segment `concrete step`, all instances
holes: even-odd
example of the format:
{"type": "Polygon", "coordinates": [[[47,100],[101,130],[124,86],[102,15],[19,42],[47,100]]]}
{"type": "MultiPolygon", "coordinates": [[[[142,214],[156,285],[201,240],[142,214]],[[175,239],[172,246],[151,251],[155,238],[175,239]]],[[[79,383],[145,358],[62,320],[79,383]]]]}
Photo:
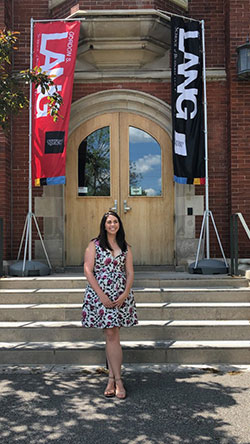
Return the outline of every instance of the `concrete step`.
{"type": "Polygon", "coordinates": [[[168,319],[175,320],[250,320],[250,302],[222,302],[224,303],[218,302],[199,302],[195,303],[191,302],[186,303],[180,302],[169,302],[167,303],[137,303],[138,311],[138,317],[142,320],[151,320],[149,319],[160,320],[168,319]]]}
{"type": "MultiPolygon", "coordinates": [[[[132,342],[122,341],[122,344],[125,364],[142,363],[164,363],[197,364],[205,363],[214,364],[241,364],[250,365],[250,341],[130,341],[132,342]]],[[[79,342],[26,342],[0,343],[0,356],[2,365],[10,365],[14,364],[21,365],[47,364],[64,365],[70,364],[74,365],[105,365],[105,345],[103,341],[98,342],[84,341],[79,342]]]]}
{"type": "MultiPolygon", "coordinates": [[[[174,288],[164,287],[166,288],[135,288],[134,291],[135,298],[137,303],[151,303],[156,302],[160,303],[169,302],[233,302],[250,302],[250,287],[228,288],[174,288]]],[[[85,289],[79,288],[61,288],[55,289],[49,288],[47,289],[0,289],[0,304],[31,304],[68,303],[73,304],[82,303],[85,289]]]]}
{"type": "Polygon", "coordinates": [[[137,302],[187,302],[227,302],[250,302],[250,287],[228,288],[170,288],[167,287],[158,289],[156,288],[149,289],[145,288],[139,289],[134,289],[134,294],[137,302]]]}
{"type": "MultiPolygon", "coordinates": [[[[121,339],[125,341],[138,340],[151,340],[155,341],[166,340],[228,340],[249,340],[250,336],[250,322],[247,320],[168,320],[161,321],[153,320],[139,321],[138,327],[130,328],[125,328],[121,329],[121,339]]],[[[15,342],[16,340],[28,342],[39,341],[51,342],[58,341],[91,341],[102,340],[103,336],[102,330],[96,329],[83,329],[79,321],[62,321],[58,322],[38,321],[36,322],[28,321],[18,322],[0,322],[0,342],[15,342]]]]}
{"type": "MultiPolygon", "coordinates": [[[[121,336],[124,352],[124,363],[171,363],[196,364],[213,363],[250,364],[249,349],[250,327],[250,289],[247,279],[227,276],[201,276],[182,273],[151,272],[143,273],[138,271],[135,276],[134,291],[140,321],[138,327],[121,329],[121,336]]],[[[105,364],[104,338],[103,331],[95,329],[83,329],[80,322],[82,302],[87,281],[85,277],[77,275],[73,276],[54,275],[47,277],[11,278],[0,278],[0,363],[5,364],[105,364]]]]}
{"type": "MultiPolygon", "coordinates": [[[[153,288],[162,288],[166,287],[173,288],[177,287],[182,288],[212,288],[216,287],[225,288],[231,288],[248,287],[248,280],[243,277],[232,277],[224,275],[216,276],[189,275],[188,273],[177,273],[173,274],[161,273],[135,273],[134,287],[153,288]]],[[[29,289],[56,288],[54,289],[65,288],[85,288],[87,284],[86,277],[77,275],[75,276],[51,275],[52,276],[40,277],[24,277],[0,278],[0,289],[20,289],[22,288],[29,289]]]]}
{"type": "MultiPolygon", "coordinates": [[[[176,320],[236,320],[250,319],[250,303],[231,303],[171,303],[155,303],[137,303],[137,308],[138,318],[142,320],[163,320],[167,319],[176,320]]],[[[76,321],[80,319],[81,315],[81,308],[82,304],[59,304],[0,304],[0,321],[76,321]]]]}
{"type": "Polygon", "coordinates": [[[177,279],[170,279],[162,278],[156,279],[150,278],[152,279],[141,278],[138,276],[135,278],[134,285],[135,288],[166,288],[164,287],[175,288],[177,287],[182,288],[212,288],[216,287],[225,288],[230,288],[249,287],[249,281],[243,277],[236,277],[224,276],[219,278],[214,276],[209,277],[199,277],[198,279],[196,274],[196,278],[177,279]]]}
{"type": "Polygon", "coordinates": [[[85,288],[87,284],[87,279],[83,276],[72,276],[50,275],[52,276],[38,277],[9,277],[0,279],[0,289],[33,289],[35,290],[45,288],[43,289],[50,288],[56,289],[61,288],[70,288],[68,289],[77,288],[85,288]]]}

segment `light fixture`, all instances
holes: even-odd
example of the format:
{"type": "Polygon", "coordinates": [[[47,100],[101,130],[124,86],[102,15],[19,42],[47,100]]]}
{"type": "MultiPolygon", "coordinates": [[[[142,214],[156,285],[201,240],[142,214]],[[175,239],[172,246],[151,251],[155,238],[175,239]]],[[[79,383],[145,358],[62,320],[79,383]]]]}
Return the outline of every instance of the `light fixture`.
{"type": "Polygon", "coordinates": [[[245,80],[249,78],[250,80],[250,45],[249,38],[247,35],[246,43],[242,45],[237,48],[238,57],[237,62],[237,70],[238,78],[245,80]]]}

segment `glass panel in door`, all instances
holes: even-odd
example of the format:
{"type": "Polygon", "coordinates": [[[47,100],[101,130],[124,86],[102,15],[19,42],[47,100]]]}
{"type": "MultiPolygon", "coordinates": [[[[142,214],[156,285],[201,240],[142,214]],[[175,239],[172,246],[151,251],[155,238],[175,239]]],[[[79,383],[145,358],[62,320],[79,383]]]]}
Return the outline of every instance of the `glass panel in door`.
{"type": "Polygon", "coordinates": [[[161,148],[158,142],[147,132],[135,127],[131,126],[129,128],[129,190],[130,196],[140,195],[141,196],[162,196],[162,183],[161,170],[162,166],[161,155],[161,148]]]}
{"type": "Polygon", "coordinates": [[[78,196],[110,196],[110,129],[108,126],[99,129],[87,136],[80,144],[78,151],[78,196]]]}

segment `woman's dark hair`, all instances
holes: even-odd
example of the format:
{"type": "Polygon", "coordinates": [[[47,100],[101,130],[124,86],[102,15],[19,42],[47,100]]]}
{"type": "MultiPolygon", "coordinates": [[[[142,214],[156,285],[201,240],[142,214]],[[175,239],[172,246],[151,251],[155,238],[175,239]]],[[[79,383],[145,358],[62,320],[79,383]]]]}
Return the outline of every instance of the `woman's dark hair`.
{"type": "Polygon", "coordinates": [[[111,215],[117,218],[119,223],[119,229],[117,233],[116,234],[116,239],[117,243],[123,252],[127,250],[127,245],[128,245],[125,239],[125,234],[122,222],[118,214],[113,211],[107,211],[103,216],[100,225],[100,232],[97,238],[99,240],[99,244],[102,248],[111,250],[112,252],[113,250],[110,245],[107,238],[107,233],[105,228],[105,224],[108,217],[109,216],[111,215]]]}

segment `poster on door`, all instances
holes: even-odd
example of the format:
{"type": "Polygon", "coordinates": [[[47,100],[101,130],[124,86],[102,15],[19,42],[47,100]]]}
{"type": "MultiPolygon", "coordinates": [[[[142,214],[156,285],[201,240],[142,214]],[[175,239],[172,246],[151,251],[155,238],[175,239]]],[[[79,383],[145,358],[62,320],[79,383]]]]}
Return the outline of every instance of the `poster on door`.
{"type": "Polygon", "coordinates": [[[39,86],[36,90],[33,86],[32,99],[32,179],[34,186],[61,184],[65,183],[66,152],[72,93],[74,72],[80,27],[80,21],[69,22],[63,21],[54,21],[56,22],[35,23],[34,30],[34,38],[33,67],[39,67],[45,72],[52,77],[54,83],[63,100],[63,103],[60,108],[60,116],[55,123],[49,112],[47,96],[48,94],[52,95],[55,90],[55,86],[52,86],[49,91],[44,94],[39,86]]]}
{"type": "Polygon", "coordinates": [[[172,42],[172,116],[173,128],[172,132],[173,150],[174,174],[174,181],[179,183],[188,184],[205,184],[205,154],[204,131],[203,94],[203,86],[202,71],[203,67],[202,52],[202,35],[200,22],[196,21],[187,21],[180,17],[173,16],[171,20],[172,42]]]}

